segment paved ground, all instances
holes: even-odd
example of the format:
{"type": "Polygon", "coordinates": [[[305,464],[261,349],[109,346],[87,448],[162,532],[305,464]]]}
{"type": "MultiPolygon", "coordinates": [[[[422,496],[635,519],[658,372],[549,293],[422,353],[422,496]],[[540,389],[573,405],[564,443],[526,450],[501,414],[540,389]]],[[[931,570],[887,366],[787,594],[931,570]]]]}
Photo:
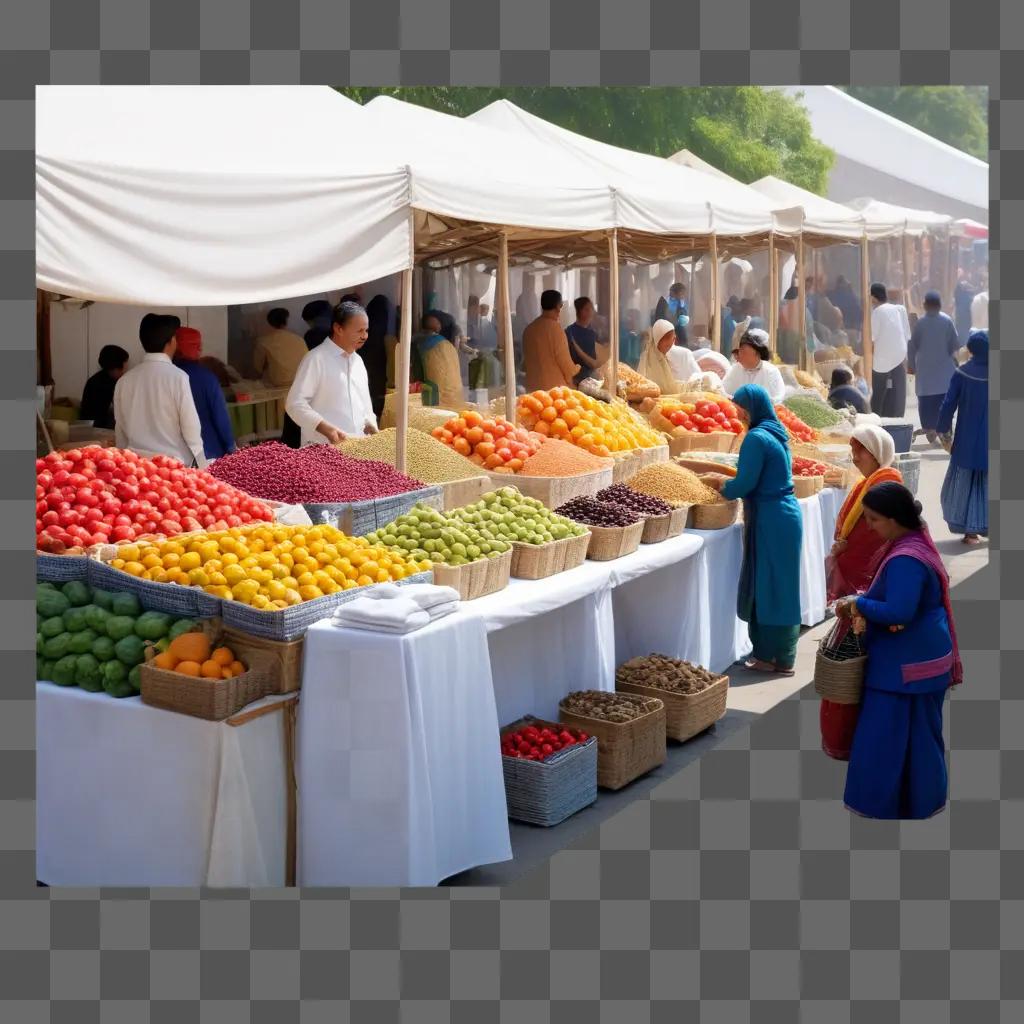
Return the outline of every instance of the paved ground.
{"type": "MultiPolygon", "coordinates": [[[[512,882],[618,813],[639,796],[646,795],[736,731],[747,728],[750,722],[812,682],[815,654],[819,640],[830,626],[826,623],[804,631],[799,642],[795,677],[781,678],[751,673],[737,665],[731,673],[727,714],[709,731],[683,745],[670,744],[667,764],[615,794],[601,790],[598,802],[556,828],[545,829],[510,823],[514,861],[472,870],[443,883],[461,886],[505,885],[512,882]]],[[[921,455],[922,463],[918,494],[928,524],[949,571],[954,587],[961,585],[988,563],[987,543],[971,548],[949,533],[942,518],[939,498],[948,460],[946,453],[919,437],[912,450],[921,455]]],[[[917,424],[916,402],[911,395],[908,405],[908,418],[917,424]]]]}

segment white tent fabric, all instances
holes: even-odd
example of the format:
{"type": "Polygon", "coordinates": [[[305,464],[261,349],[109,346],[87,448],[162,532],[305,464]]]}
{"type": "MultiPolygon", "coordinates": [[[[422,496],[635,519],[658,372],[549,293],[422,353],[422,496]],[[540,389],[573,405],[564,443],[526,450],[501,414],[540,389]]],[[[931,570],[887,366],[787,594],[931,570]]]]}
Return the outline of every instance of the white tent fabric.
{"type": "Polygon", "coordinates": [[[843,202],[866,193],[880,194],[908,206],[923,206],[962,216],[985,217],[989,206],[988,164],[857,100],[833,86],[793,86],[782,89],[788,94],[799,97],[809,113],[815,137],[835,151],[838,161],[831,179],[829,198],[843,202]]]}
{"type": "Polygon", "coordinates": [[[731,183],[737,185],[744,184],[686,149],[682,149],[668,158],[672,162],[731,183]]]}
{"type": "Polygon", "coordinates": [[[518,146],[521,139],[532,139],[574,157],[612,185],[616,191],[618,226],[656,234],[707,234],[714,232],[724,236],[757,235],[773,230],[789,235],[800,231],[800,210],[773,211],[771,203],[729,182],[663,159],[598,142],[562,128],[525,111],[506,100],[500,100],[470,116],[468,120],[495,128],[518,146]]]}
{"type": "Polygon", "coordinates": [[[383,277],[409,266],[412,231],[408,211],[408,173],[401,161],[362,144],[358,134],[340,131],[348,120],[364,116],[358,106],[327,87],[44,87],[37,90],[37,285],[46,290],[99,301],[195,306],[253,302],[294,295],[313,294],[383,277]],[[268,134],[282,126],[293,139],[313,140],[300,146],[271,144],[268,134]]]}
{"type": "Polygon", "coordinates": [[[948,229],[952,224],[952,217],[930,211],[913,209],[884,202],[867,197],[852,199],[847,205],[863,217],[869,228],[869,232],[884,234],[906,233],[912,235],[919,235],[929,231],[948,229]]]}
{"type": "MultiPolygon", "coordinates": [[[[804,211],[804,231],[853,241],[862,238],[868,226],[862,215],[846,206],[824,198],[793,184],[769,175],[752,183],[750,187],[777,203],[789,205],[801,205],[804,211]]],[[[877,225],[868,230],[869,237],[879,237],[877,225]]]]}

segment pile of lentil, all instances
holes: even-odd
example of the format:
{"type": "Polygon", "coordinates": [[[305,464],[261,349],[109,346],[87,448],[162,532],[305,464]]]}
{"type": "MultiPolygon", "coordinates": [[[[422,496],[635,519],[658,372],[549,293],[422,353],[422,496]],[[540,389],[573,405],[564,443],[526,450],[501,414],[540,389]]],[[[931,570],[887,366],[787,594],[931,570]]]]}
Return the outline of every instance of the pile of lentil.
{"type": "Polygon", "coordinates": [[[586,496],[579,496],[564,504],[555,510],[557,514],[564,516],[578,523],[593,527],[616,528],[626,527],[642,521],[645,516],[624,506],[586,496]]]}
{"type": "Polygon", "coordinates": [[[595,472],[612,466],[612,460],[596,456],[575,445],[559,439],[551,438],[545,440],[537,452],[526,459],[520,472],[523,476],[554,477],[572,476],[595,472]]]}
{"type": "Polygon", "coordinates": [[[821,430],[838,424],[843,421],[843,417],[826,403],[820,400],[806,396],[795,395],[786,399],[783,404],[808,426],[817,430],[821,430]]]}
{"type": "Polygon", "coordinates": [[[397,472],[393,466],[381,461],[364,461],[350,458],[329,444],[313,444],[296,450],[279,442],[268,442],[242,449],[216,460],[208,469],[213,476],[255,497],[291,504],[312,503],[354,502],[400,494],[424,487],[421,481],[397,472]]]}
{"type": "MultiPolygon", "coordinates": [[[[432,484],[445,483],[450,481],[486,475],[483,470],[440,441],[418,429],[409,429],[407,433],[407,470],[418,478],[432,484]]],[[[345,455],[362,460],[379,460],[393,465],[397,459],[397,429],[389,428],[370,436],[350,439],[342,443],[340,449],[345,455]]]]}
{"type": "Polygon", "coordinates": [[[616,673],[616,685],[629,684],[689,695],[698,694],[721,679],[702,667],[657,653],[644,657],[635,658],[620,666],[616,673]]]}
{"type": "Polygon", "coordinates": [[[675,508],[684,505],[707,505],[719,503],[723,500],[720,494],[702,482],[697,475],[671,462],[651,465],[639,471],[629,482],[629,487],[636,492],[658,498],[675,508]]]}
{"type": "Polygon", "coordinates": [[[624,484],[617,484],[597,492],[596,496],[599,500],[623,506],[636,512],[646,518],[670,514],[674,507],[658,498],[638,493],[624,484]]]}
{"type": "Polygon", "coordinates": [[[624,724],[635,720],[658,709],[661,704],[659,700],[632,694],[591,690],[572,692],[561,701],[560,710],[584,717],[620,724],[624,724]]]}

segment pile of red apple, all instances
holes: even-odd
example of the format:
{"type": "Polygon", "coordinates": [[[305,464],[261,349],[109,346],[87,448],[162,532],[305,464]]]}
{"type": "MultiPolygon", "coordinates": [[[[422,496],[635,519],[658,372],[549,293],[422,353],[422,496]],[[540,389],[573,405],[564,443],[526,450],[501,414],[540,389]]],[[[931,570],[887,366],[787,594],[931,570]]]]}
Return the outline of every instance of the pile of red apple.
{"type": "Polygon", "coordinates": [[[829,471],[829,467],[822,463],[808,458],[796,456],[792,460],[793,476],[808,477],[825,476],[829,471]]]}
{"type": "Polygon", "coordinates": [[[535,761],[544,761],[566,748],[585,743],[589,738],[589,734],[559,726],[557,731],[548,727],[527,726],[519,730],[506,733],[502,736],[501,745],[502,754],[507,757],[535,761]]]}

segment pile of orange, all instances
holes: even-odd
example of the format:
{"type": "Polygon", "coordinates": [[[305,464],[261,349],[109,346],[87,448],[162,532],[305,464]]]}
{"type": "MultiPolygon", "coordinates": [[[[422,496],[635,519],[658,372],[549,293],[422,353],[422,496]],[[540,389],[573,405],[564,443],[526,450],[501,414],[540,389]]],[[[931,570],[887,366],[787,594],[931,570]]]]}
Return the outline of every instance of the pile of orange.
{"type": "Polygon", "coordinates": [[[176,672],[185,675],[210,679],[227,679],[243,674],[247,669],[235,656],[231,649],[225,646],[211,650],[211,642],[204,633],[183,633],[172,641],[167,650],[157,655],[152,661],[154,667],[176,672]]]}
{"type": "Polygon", "coordinates": [[[432,436],[468,458],[475,464],[487,470],[502,473],[516,473],[522,470],[524,461],[538,451],[544,438],[525,429],[517,427],[502,417],[486,418],[477,411],[466,411],[431,432],[432,436]]]}
{"type": "Polygon", "coordinates": [[[518,419],[526,427],[542,435],[567,441],[599,457],[610,457],[616,453],[654,447],[665,443],[659,433],[640,424],[625,405],[619,402],[606,403],[567,387],[558,387],[548,391],[537,391],[520,397],[517,404],[518,419]]]}

